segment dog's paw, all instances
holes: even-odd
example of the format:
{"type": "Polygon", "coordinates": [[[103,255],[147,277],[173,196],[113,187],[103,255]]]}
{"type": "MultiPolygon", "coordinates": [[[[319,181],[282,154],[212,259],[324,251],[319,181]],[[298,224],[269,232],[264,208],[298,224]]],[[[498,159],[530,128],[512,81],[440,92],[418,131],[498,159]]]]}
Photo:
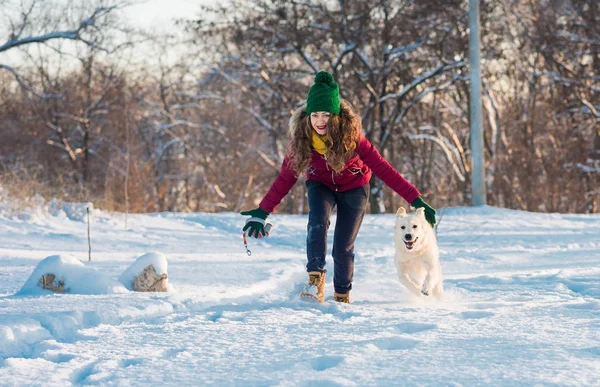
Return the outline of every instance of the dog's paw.
{"type": "Polygon", "coordinates": [[[428,296],[432,294],[433,290],[429,285],[429,283],[424,283],[421,287],[421,293],[426,296],[428,296]]]}

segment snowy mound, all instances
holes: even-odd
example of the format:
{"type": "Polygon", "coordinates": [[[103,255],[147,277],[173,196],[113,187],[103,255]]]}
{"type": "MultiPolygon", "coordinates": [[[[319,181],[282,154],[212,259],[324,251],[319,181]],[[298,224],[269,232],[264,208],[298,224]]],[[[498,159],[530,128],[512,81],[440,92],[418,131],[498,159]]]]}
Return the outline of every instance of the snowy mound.
{"type": "Polygon", "coordinates": [[[52,293],[51,291],[43,288],[40,283],[40,279],[47,274],[52,274],[56,277],[56,282],[61,281],[64,285],[65,293],[78,294],[100,294],[123,293],[128,291],[121,284],[102,274],[85,266],[81,261],[70,255],[54,255],[46,258],[38,264],[29,278],[17,294],[22,295],[35,295],[52,293]]]}
{"type": "Polygon", "coordinates": [[[146,267],[152,265],[157,275],[160,276],[164,274],[168,276],[167,266],[168,267],[166,258],[162,253],[151,252],[143,255],[136,259],[136,261],[127,269],[123,272],[118,281],[129,290],[133,290],[133,285],[134,279],[142,273],[146,267]]]}

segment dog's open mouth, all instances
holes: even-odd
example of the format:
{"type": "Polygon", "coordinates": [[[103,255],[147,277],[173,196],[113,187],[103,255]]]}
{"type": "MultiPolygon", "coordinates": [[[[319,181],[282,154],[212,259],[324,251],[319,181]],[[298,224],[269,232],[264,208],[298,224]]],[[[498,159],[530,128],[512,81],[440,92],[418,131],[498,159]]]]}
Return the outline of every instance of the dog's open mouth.
{"type": "Polygon", "coordinates": [[[412,250],[414,246],[414,245],[418,239],[418,236],[417,238],[411,241],[402,240],[404,241],[406,247],[408,250],[412,250]]]}

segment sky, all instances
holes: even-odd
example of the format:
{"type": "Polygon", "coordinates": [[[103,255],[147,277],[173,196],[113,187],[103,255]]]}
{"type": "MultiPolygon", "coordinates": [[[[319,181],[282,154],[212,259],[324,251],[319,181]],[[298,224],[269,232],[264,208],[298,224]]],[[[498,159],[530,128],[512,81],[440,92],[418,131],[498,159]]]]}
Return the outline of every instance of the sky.
{"type": "Polygon", "coordinates": [[[237,213],[190,213],[120,214],[91,209],[91,261],[88,261],[88,229],[85,203],[41,202],[29,209],[21,209],[0,190],[0,378],[3,386],[80,385],[150,385],[171,386],[215,384],[219,385],[342,386],[369,385],[504,385],[595,386],[600,384],[600,215],[540,214],[489,207],[441,209],[437,231],[445,292],[440,300],[413,296],[399,283],[394,263],[394,214],[367,215],[356,242],[356,263],[351,305],[333,302],[332,259],[327,255],[328,274],[323,305],[300,299],[299,294],[306,281],[306,215],[270,215],[274,227],[269,238],[247,241],[252,254],[247,256],[240,231],[245,219],[237,213]],[[169,278],[169,293],[136,293],[126,286],[142,257],[156,263],[169,278]],[[56,295],[37,286],[40,271],[54,270],[71,291],[56,295]]]}
{"type": "Polygon", "coordinates": [[[173,20],[178,19],[192,19],[200,13],[199,6],[212,3],[215,0],[149,0],[129,7],[124,10],[126,16],[132,23],[141,27],[161,30],[162,29],[168,30],[169,26],[172,26],[173,20]]]}

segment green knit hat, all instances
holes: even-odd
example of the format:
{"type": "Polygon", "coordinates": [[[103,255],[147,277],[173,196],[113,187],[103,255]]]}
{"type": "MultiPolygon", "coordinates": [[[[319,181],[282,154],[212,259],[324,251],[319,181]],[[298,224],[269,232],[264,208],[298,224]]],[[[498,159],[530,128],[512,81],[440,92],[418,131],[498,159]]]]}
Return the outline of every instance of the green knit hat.
{"type": "Polygon", "coordinates": [[[306,114],[323,111],[339,115],[340,111],[339,89],[338,84],[334,82],[333,75],[326,71],[319,71],[315,77],[314,83],[310,88],[306,103],[306,114]]]}

